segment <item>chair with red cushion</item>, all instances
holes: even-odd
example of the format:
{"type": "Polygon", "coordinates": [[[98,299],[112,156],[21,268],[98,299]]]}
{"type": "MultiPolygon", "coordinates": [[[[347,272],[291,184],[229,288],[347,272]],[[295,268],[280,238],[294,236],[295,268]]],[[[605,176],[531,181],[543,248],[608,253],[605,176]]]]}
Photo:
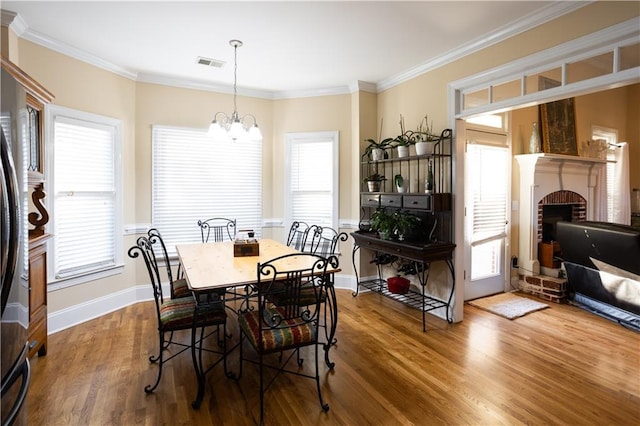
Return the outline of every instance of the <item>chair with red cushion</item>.
{"type": "Polygon", "coordinates": [[[161,275],[161,266],[154,250],[154,240],[156,245],[160,241],[158,233],[149,238],[145,236],[138,237],[135,245],[128,250],[128,255],[132,258],[142,257],[145,263],[153,290],[155,305],[159,343],[158,354],[149,356],[150,362],[155,363],[159,361],[158,375],[154,384],[145,386],[145,392],[150,393],[156,389],[160,382],[164,364],[188,349],[197,345],[200,351],[204,350],[222,355],[216,362],[224,361],[226,373],[226,345],[225,340],[227,315],[222,299],[217,303],[209,303],[204,307],[198,306],[191,292],[185,297],[171,299],[164,297],[163,293],[161,275]],[[203,340],[214,334],[218,334],[220,351],[207,350],[202,347],[203,340]],[[185,344],[174,340],[174,332],[180,330],[192,330],[190,344],[185,344]],[[179,350],[165,359],[164,352],[169,350],[172,345],[179,346],[179,350]],[[195,339],[197,329],[201,329],[199,339],[195,339]],[[205,328],[215,326],[214,330],[205,332],[205,328]]]}
{"type": "Polygon", "coordinates": [[[240,354],[239,377],[242,375],[243,361],[256,362],[244,357],[243,342],[247,341],[257,354],[260,378],[260,416],[262,425],[264,418],[264,396],[266,391],[280,373],[285,372],[315,380],[319,399],[323,411],[328,411],[329,407],[322,399],[320,384],[318,359],[320,310],[325,288],[323,284],[328,277],[327,268],[331,266],[336,269],[339,263],[334,255],[328,258],[309,253],[295,253],[278,257],[258,265],[258,281],[255,287],[256,297],[247,299],[246,304],[239,310],[238,321],[240,332],[240,354]],[[315,352],[315,366],[313,372],[303,371],[300,349],[311,345],[315,352]],[[271,303],[269,296],[276,292],[281,293],[283,298],[291,302],[280,306],[271,303]],[[266,368],[278,371],[265,385],[264,373],[266,368]],[[297,368],[293,370],[288,368],[288,363],[295,356],[298,362],[297,368]],[[314,300],[302,302],[300,298],[303,292],[307,298],[312,294],[314,300]],[[300,269],[293,265],[309,265],[300,269]],[[278,354],[278,356],[269,356],[269,354],[278,354]]]}

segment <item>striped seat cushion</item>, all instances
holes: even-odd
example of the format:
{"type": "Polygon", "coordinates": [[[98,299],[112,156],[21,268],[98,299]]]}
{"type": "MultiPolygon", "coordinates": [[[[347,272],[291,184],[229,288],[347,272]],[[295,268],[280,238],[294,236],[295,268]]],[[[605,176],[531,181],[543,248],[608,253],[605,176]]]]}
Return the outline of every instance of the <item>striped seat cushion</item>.
{"type": "Polygon", "coordinates": [[[174,281],[172,287],[172,298],[174,299],[192,296],[190,291],[186,279],[182,278],[174,281]]]}
{"type": "MultiPolygon", "coordinates": [[[[262,332],[263,348],[265,352],[276,350],[280,350],[316,342],[317,338],[317,327],[310,323],[307,323],[294,319],[284,321],[279,328],[265,329],[266,325],[262,324],[263,328],[262,332]]],[[[259,311],[250,311],[240,314],[238,319],[239,325],[247,336],[250,342],[255,348],[259,348],[260,328],[259,311]]],[[[265,314],[266,318],[276,315],[280,315],[279,308],[269,308],[265,314]]]]}
{"type": "MultiPolygon", "coordinates": [[[[191,297],[185,297],[183,298],[167,300],[160,305],[160,321],[164,329],[184,329],[193,326],[193,317],[195,305],[195,300],[191,297]]],[[[226,313],[222,304],[213,308],[206,313],[203,318],[206,324],[223,324],[226,320],[226,313]]]]}

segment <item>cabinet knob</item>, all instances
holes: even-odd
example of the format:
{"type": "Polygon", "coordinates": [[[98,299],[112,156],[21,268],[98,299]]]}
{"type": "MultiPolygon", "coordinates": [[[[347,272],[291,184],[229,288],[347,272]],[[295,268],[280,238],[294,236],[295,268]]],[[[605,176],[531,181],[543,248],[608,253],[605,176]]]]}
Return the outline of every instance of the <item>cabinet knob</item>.
{"type": "Polygon", "coordinates": [[[419,203],[417,201],[413,201],[412,203],[413,205],[417,205],[419,203]]]}

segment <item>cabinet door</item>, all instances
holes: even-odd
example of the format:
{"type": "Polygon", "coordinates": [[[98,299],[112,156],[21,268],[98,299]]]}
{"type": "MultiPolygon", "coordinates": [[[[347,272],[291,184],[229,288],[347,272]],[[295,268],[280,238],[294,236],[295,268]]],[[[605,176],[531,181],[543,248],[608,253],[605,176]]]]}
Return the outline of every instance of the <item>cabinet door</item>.
{"type": "Polygon", "coordinates": [[[47,327],[47,296],[46,273],[46,243],[41,244],[31,247],[29,251],[29,356],[33,356],[36,351],[42,356],[46,353],[47,327]]]}

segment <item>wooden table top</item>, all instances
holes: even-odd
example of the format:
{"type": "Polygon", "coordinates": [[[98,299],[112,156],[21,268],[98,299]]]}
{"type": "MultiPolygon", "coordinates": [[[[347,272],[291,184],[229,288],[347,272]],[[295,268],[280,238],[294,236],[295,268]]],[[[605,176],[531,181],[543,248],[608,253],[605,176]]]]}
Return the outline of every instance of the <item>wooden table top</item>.
{"type": "MultiPolygon", "coordinates": [[[[233,241],[187,244],[180,244],[176,247],[189,287],[195,291],[201,291],[252,284],[257,282],[257,264],[266,262],[274,258],[284,255],[299,252],[293,248],[274,240],[268,239],[259,239],[259,256],[234,257],[233,241]]],[[[311,264],[301,262],[299,258],[293,257],[284,262],[281,268],[294,269],[311,268],[311,264]]],[[[330,265],[327,270],[331,272],[338,272],[340,269],[332,269],[330,265]]]]}

